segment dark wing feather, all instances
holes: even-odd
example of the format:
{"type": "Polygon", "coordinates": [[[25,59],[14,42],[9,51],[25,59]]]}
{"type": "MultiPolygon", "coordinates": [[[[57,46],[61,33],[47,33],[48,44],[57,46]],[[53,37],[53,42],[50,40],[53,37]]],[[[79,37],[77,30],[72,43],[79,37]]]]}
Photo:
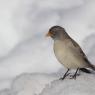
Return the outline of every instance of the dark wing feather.
{"type": "Polygon", "coordinates": [[[74,47],[76,47],[78,54],[80,54],[85,62],[88,64],[88,67],[94,70],[95,70],[95,66],[91,64],[87,57],[83,51],[77,43],[72,39],[70,39],[74,47]]]}
{"type": "Polygon", "coordinates": [[[78,51],[81,55],[85,61],[86,62],[90,64],[90,63],[87,57],[83,51],[77,43],[72,39],[70,39],[72,43],[74,46],[75,47],[79,50],[78,51]]]}
{"type": "Polygon", "coordinates": [[[78,70],[82,70],[80,71],[91,74],[93,72],[85,68],[81,68],[78,70]]]}

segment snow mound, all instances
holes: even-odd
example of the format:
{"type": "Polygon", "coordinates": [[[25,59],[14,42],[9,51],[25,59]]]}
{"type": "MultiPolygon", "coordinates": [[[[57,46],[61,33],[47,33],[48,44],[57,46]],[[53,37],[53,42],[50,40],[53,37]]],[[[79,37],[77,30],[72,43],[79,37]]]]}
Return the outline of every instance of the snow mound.
{"type": "Polygon", "coordinates": [[[46,86],[46,87],[42,92],[40,95],[95,95],[95,74],[83,74],[79,76],[78,76],[76,80],[72,79],[58,80],[52,82],[51,85],[46,86]]]}
{"type": "Polygon", "coordinates": [[[38,95],[40,92],[41,94],[41,92],[45,86],[47,84],[48,84],[56,78],[54,75],[44,74],[23,74],[19,76],[13,81],[11,88],[11,91],[12,95],[38,95]]]}
{"type": "Polygon", "coordinates": [[[11,95],[11,91],[10,93],[11,90],[9,89],[5,89],[1,91],[0,90],[0,95],[11,95]]]}
{"type": "Polygon", "coordinates": [[[0,90],[0,95],[95,95],[95,73],[91,74],[80,73],[82,74],[79,76],[77,76],[76,80],[72,79],[71,80],[68,76],[65,80],[59,80],[59,77],[63,75],[58,75],[58,72],[56,75],[55,73],[51,74],[44,74],[36,73],[32,74],[26,73],[27,74],[23,74],[19,76],[14,79],[10,88],[11,89],[5,89],[1,91],[0,90]]]}

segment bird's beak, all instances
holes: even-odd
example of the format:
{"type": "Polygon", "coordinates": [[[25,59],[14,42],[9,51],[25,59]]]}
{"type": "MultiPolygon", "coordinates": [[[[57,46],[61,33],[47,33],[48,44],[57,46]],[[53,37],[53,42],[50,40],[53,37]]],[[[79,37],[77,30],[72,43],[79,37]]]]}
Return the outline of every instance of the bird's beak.
{"type": "Polygon", "coordinates": [[[52,33],[48,32],[46,35],[46,37],[51,37],[52,35],[52,33]]]}

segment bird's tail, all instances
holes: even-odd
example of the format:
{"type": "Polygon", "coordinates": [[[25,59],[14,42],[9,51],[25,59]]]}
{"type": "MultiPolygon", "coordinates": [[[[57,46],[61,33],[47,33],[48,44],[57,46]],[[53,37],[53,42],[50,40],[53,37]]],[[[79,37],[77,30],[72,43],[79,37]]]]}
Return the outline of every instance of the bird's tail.
{"type": "Polygon", "coordinates": [[[91,70],[84,68],[80,68],[81,71],[87,73],[91,74],[93,72],[91,70]]]}
{"type": "Polygon", "coordinates": [[[90,68],[94,70],[95,72],[95,65],[91,64],[90,63],[90,68]]]}

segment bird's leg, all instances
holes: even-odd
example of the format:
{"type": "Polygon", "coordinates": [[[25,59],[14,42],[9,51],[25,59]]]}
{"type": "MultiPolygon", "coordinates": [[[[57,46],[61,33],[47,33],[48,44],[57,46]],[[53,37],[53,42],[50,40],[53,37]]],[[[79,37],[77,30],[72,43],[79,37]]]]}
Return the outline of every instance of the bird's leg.
{"type": "Polygon", "coordinates": [[[77,73],[79,69],[78,67],[75,73],[72,77],[71,79],[76,79],[77,73]]]}
{"type": "Polygon", "coordinates": [[[71,73],[68,73],[70,69],[68,69],[62,78],[59,79],[63,80],[71,73]]]}

